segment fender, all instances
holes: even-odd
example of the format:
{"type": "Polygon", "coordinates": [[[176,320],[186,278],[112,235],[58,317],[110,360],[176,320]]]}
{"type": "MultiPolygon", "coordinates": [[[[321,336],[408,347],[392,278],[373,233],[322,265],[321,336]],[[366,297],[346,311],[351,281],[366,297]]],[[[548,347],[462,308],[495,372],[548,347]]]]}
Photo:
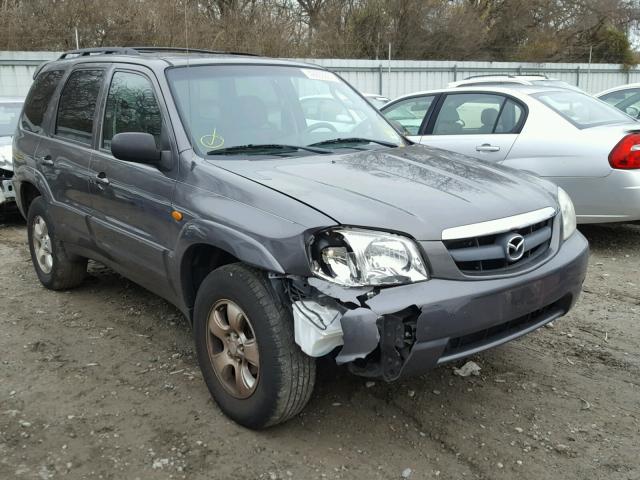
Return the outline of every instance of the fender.
{"type": "Polygon", "coordinates": [[[53,194],[42,173],[33,167],[26,165],[20,165],[15,169],[13,182],[16,195],[16,202],[22,215],[26,218],[27,213],[22,204],[22,184],[29,183],[36,187],[49,204],[50,203],[54,202],[53,194]]]}
{"type": "Polygon", "coordinates": [[[180,233],[175,253],[178,275],[185,252],[192,246],[198,244],[206,244],[224,250],[244,262],[265,270],[277,273],[285,273],[284,269],[269,250],[257,240],[246,234],[219,223],[208,220],[194,219],[185,224],[180,233]]]}

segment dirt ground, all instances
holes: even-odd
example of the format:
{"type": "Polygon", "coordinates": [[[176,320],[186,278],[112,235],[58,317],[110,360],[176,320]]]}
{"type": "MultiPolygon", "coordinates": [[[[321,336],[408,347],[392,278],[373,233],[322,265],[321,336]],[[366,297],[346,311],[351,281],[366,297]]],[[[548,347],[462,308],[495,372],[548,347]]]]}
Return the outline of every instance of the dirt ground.
{"type": "Polygon", "coordinates": [[[462,479],[640,479],[640,226],[625,225],[582,228],[593,249],[582,300],[568,316],[522,339],[472,358],[481,366],[480,376],[463,378],[452,374],[453,364],[396,384],[370,383],[328,363],[320,364],[320,376],[312,399],[303,414],[284,425],[258,433],[241,428],[224,417],[207,393],[194,357],[190,328],[175,308],[102,266],[90,265],[91,278],[81,288],[61,294],[45,290],[36,279],[28,254],[24,224],[16,219],[0,225],[0,479],[305,479],[462,479]]]}

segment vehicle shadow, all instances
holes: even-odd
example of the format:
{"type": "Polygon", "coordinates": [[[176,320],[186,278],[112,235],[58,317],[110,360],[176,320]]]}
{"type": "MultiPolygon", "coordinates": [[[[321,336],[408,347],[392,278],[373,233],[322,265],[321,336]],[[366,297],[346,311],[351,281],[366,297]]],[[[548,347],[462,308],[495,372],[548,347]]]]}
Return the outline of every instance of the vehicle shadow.
{"type": "Polygon", "coordinates": [[[579,231],[586,237],[589,242],[591,249],[595,251],[606,251],[637,246],[640,239],[640,223],[622,223],[618,224],[599,224],[579,225],[579,231]]]}

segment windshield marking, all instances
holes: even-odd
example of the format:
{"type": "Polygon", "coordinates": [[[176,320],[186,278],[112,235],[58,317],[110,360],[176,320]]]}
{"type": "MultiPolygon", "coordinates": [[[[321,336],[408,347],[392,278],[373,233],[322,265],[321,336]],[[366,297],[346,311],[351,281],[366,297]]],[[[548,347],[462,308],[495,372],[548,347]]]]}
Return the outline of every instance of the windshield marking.
{"type": "Polygon", "coordinates": [[[215,150],[223,147],[225,141],[223,137],[217,133],[217,128],[215,128],[211,134],[202,136],[199,141],[202,146],[211,150],[215,150]]]}

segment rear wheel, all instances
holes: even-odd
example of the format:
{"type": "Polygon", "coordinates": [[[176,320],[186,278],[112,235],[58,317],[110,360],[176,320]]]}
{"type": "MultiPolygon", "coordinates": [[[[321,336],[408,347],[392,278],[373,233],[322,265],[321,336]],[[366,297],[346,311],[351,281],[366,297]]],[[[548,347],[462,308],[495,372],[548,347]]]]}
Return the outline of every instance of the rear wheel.
{"type": "Polygon", "coordinates": [[[37,275],[42,284],[46,287],[53,290],[61,290],[75,287],[83,281],[86,275],[87,262],[85,258],[69,255],[66,251],[62,242],[57,239],[54,225],[47,211],[46,204],[42,197],[38,197],[30,204],[28,214],[27,223],[29,247],[33,264],[37,275]]]}
{"type": "Polygon", "coordinates": [[[315,361],[303,353],[294,341],[293,322],[289,313],[271,289],[263,272],[241,264],[230,264],[213,271],[204,280],[198,291],[194,313],[194,332],[198,360],[206,383],[212,395],[224,413],[237,422],[247,427],[256,429],[268,427],[285,421],[299,413],[309,400],[315,380],[315,361]]]}

